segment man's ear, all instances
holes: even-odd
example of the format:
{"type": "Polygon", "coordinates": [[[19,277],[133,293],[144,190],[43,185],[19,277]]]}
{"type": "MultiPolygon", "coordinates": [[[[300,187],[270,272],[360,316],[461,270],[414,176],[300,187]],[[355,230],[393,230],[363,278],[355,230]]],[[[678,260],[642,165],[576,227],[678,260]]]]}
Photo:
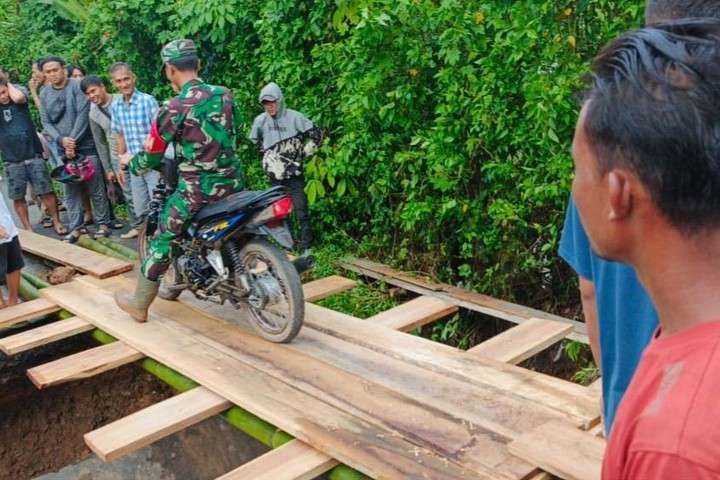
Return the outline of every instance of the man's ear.
{"type": "Polygon", "coordinates": [[[607,174],[608,190],[608,197],[610,210],[609,215],[609,220],[622,220],[631,214],[633,207],[633,200],[631,184],[631,179],[627,172],[623,170],[612,170],[607,174]]]}

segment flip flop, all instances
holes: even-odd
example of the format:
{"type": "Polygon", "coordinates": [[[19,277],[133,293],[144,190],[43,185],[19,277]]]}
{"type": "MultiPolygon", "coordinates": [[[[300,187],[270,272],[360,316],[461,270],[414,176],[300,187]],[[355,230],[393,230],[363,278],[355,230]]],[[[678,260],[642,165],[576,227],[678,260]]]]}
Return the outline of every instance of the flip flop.
{"type": "Polygon", "coordinates": [[[46,217],[42,219],[41,223],[42,227],[46,228],[50,228],[53,227],[53,222],[52,218],[48,217],[46,217]]]}

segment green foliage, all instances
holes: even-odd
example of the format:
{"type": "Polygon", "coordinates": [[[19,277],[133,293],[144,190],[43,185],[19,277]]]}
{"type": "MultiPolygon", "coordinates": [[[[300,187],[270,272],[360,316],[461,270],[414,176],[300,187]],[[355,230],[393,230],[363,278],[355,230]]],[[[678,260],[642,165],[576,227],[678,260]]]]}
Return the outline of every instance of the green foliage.
{"type": "MultiPolygon", "coordinates": [[[[571,178],[570,140],[578,109],[576,101],[589,60],[605,42],[626,29],[640,24],[644,0],[520,0],[515,2],[466,0],[268,0],[264,2],[241,0],[29,0],[19,3],[2,0],[0,57],[23,82],[29,77],[28,61],[48,52],[59,53],[95,72],[104,73],[111,62],[125,59],[136,67],[140,88],[166,99],[171,93],[160,72],[158,53],[162,43],[178,35],[193,38],[201,48],[204,78],[231,87],[243,110],[245,131],[260,111],[256,95],[264,83],[273,79],[284,88],[288,106],[302,111],[325,129],[329,139],[306,167],[307,188],[317,231],[323,239],[354,238],[344,245],[410,270],[418,270],[495,295],[547,309],[569,302],[569,273],[557,259],[557,243],[571,178]]],[[[265,186],[257,153],[246,141],[239,148],[250,187],[265,186]]],[[[446,339],[457,333],[458,325],[448,320],[435,335],[446,339]]]]}

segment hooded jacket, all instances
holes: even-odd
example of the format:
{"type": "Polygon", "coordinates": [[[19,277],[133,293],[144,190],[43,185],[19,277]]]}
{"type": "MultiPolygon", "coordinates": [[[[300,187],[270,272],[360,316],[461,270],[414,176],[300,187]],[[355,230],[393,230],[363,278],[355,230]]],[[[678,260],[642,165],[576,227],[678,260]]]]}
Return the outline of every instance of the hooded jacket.
{"type": "Polygon", "coordinates": [[[302,113],[286,108],[282,91],[276,83],[271,82],[262,89],[258,98],[260,104],[265,100],[277,101],[277,114],[273,117],[264,112],[256,117],[251,128],[250,139],[258,148],[263,155],[263,168],[273,180],[283,180],[302,174],[302,164],[305,157],[310,155],[322,140],[322,132],[306,117],[302,113]]]}

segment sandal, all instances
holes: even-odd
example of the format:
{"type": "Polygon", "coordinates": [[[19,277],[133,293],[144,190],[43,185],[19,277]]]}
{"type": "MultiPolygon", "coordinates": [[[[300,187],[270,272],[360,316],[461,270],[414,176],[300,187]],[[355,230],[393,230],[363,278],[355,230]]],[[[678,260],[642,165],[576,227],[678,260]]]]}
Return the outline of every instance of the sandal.
{"type": "Polygon", "coordinates": [[[111,234],[111,229],[106,225],[101,225],[98,229],[93,236],[94,239],[103,238],[101,237],[108,238],[111,234]]]}
{"type": "Polygon", "coordinates": [[[117,220],[112,220],[110,226],[110,228],[115,229],[115,230],[124,228],[124,224],[121,221],[117,220]]]}
{"type": "Polygon", "coordinates": [[[76,231],[71,232],[63,238],[63,242],[64,241],[68,243],[73,244],[77,242],[81,235],[80,231],[78,230],[74,230],[76,231]]]}
{"type": "Polygon", "coordinates": [[[53,227],[53,221],[51,217],[47,216],[43,218],[42,217],[41,223],[42,227],[46,228],[50,228],[53,227]]]}

